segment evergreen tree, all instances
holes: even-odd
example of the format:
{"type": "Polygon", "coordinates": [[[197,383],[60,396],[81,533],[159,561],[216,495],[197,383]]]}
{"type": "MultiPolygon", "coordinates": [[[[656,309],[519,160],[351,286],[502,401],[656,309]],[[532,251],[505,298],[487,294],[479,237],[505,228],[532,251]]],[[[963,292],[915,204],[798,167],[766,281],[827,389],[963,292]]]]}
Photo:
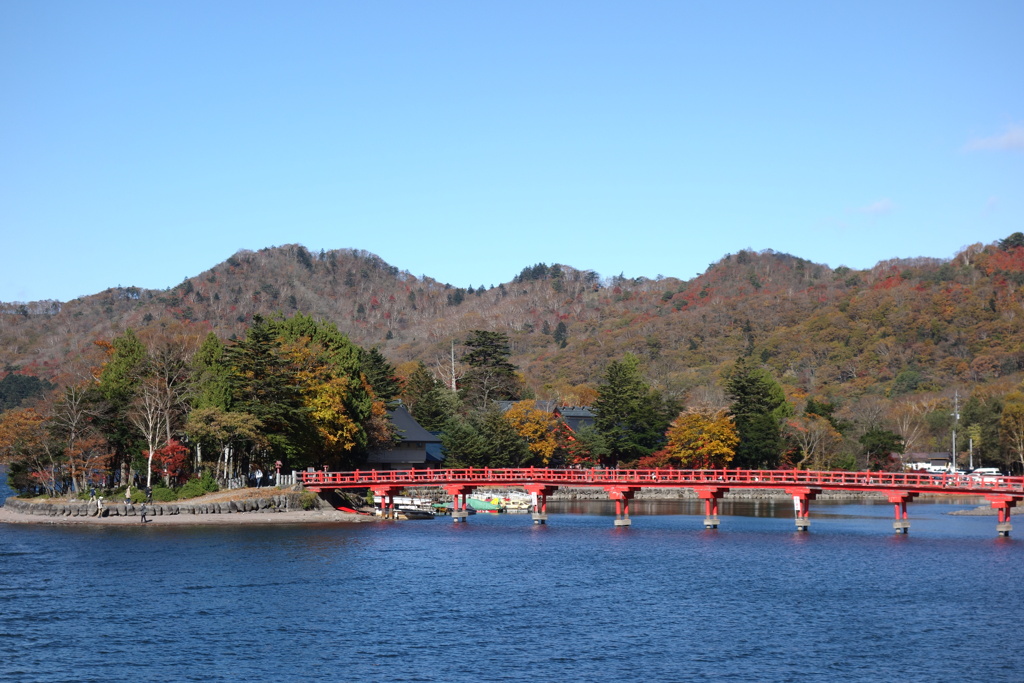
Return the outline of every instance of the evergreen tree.
{"type": "Polygon", "coordinates": [[[998,241],[998,247],[1003,251],[1015,248],[1024,247],[1024,233],[1016,232],[1007,237],[998,241]]]}
{"type": "Polygon", "coordinates": [[[580,428],[569,438],[563,431],[564,448],[560,450],[559,456],[564,452],[564,465],[573,466],[592,467],[609,462],[610,452],[605,439],[595,426],[588,425],[580,428]]]}
{"type": "Polygon", "coordinates": [[[436,388],[444,388],[430,372],[421,360],[405,382],[402,394],[403,402],[415,416],[415,410],[418,403],[430,392],[436,388]]]}
{"type": "Polygon", "coordinates": [[[367,349],[360,349],[360,356],[361,370],[372,388],[376,398],[392,405],[402,390],[402,383],[395,373],[395,367],[390,363],[377,346],[367,349]]]}
{"type": "Polygon", "coordinates": [[[35,376],[18,374],[11,372],[0,381],[0,413],[6,410],[17,407],[25,400],[41,395],[55,388],[54,384],[35,376]]]}
{"type": "Polygon", "coordinates": [[[739,469],[773,469],[778,467],[784,444],[781,427],[782,419],[792,414],[792,408],[786,399],[782,388],[765,369],[751,366],[746,358],[741,358],[727,378],[726,390],[733,402],[729,410],[734,417],[740,440],[733,463],[739,469]]]}
{"type": "Polygon", "coordinates": [[[823,418],[828,421],[835,430],[843,435],[851,426],[850,422],[836,417],[834,414],[838,407],[835,403],[823,401],[819,401],[813,398],[809,398],[806,403],[804,410],[804,415],[808,416],[813,415],[823,418]]]}
{"type": "Polygon", "coordinates": [[[448,422],[459,415],[461,403],[456,393],[438,385],[426,393],[414,405],[410,412],[418,423],[425,429],[432,432],[443,431],[448,422]]]}
{"type": "Polygon", "coordinates": [[[568,330],[564,321],[560,321],[556,327],[553,334],[553,338],[560,348],[564,348],[567,346],[568,334],[568,330]]]}
{"type": "Polygon", "coordinates": [[[281,349],[281,340],[275,333],[273,325],[256,314],[244,337],[226,350],[232,372],[230,378],[232,404],[237,411],[247,413],[260,422],[262,439],[268,444],[272,457],[289,463],[299,457],[303,441],[308,442],[308,421],[295,374],[291,371],[281,349]]]}
{"type": "Polygon", "coordinates": [[[226,347],[212,331],[204,340],[192,360],[192,366],[194,381],[192,408],[197,409],[212,407],[218,408],[223,411],[229,410],[231,397],[231,370],[226,361],[226,347]]]}
{"type": "Polygon", "coordinates": [[[132,328],[127,328],[123,334],[113,340],[109,348],[109,357],[102,370],[92,398],[98,405],[98,428],[113,448],[115,457],[114,467],[120,464],[122,483],[127,483],[133,458],[141,453],[139,436],[127,416],[130,405],[144,376],[147,357],[146,348],[132,328]]]}
{"type": "Polygon", "coordinates": [[[476,426],[470,420],[456,416],[449,419],[444,425],[441,435],[441,440],[445,455],[444,466],[450,468],[484,467],[486,463],[486,445],[476,426]]]}
{"type": "Polygon", "coordinates": [[[897,434],[888,430],[877,428],[873,428],[864,433],[859,440],[867,457],[869,469],[873,470],[894,471],[899,469],[900,464],[899,460],[893,457],[892,453],[903,453],[904,448],[902,438],[897,434]]]}
{"type": "Polygon", "coordinates": [[[652,390],[642,375],[639,358],[632,354],[626,354],[622,361],[614,361],[607,367],[603,383],[598,388],[598,397],[594,405],[596,416],[595,425],[605,440],[612,462],[636,460],[649,455],[665,443],[664,434],[671,420],[669,407],[658,392],[652,390]]]}
{"type": "Polygon", "coordinates": [[[532,458],[527,442],[505,418],[501,408],[492,403],[487,410],[477,417],[478,425],[477,430],[484,442],[484,466],[499,468],[512,468],[530,466],[532,458]]]}
{"type": "Polygon", "coordinates": [[[463,400],[472,408],[485,409],[491,401],[518,400],[523,392],[516,372],[517,368],[509,360],[511,354],[507,335],[497,332],[474,330],[464,344],[469,349],[462,358],[470,367],[461,382],[461,392],[463,400]]]}

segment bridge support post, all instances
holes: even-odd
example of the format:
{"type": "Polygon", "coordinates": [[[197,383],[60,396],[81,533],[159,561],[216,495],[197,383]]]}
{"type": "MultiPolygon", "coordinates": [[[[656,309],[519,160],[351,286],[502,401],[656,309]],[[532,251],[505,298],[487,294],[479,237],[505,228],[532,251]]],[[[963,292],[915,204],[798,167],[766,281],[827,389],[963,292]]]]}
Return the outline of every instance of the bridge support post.
{"type": "Polygon", "coordinates": [[[393,486],[376,486],[371,488],[373,493],[381,498],[380,509],[380,515],[385,519],[396,519],[396,512],[394,500],[394,496],[396,492],[400,491],[401,487],[393,486]]]}
{"type": "Polygon", "coordinates": [[[556,487],[548,485],[536,484],[531,483],[524,486],[525,490],[530,493],[532,498],[531,517],[534,524],[539,525],[545,524],[548,518],[546,505],[547,503],[547,496],[554,491],[556,487]]]}
{"type": "Polygon", "coordinates": [[[614,521],[614,526],[631,526],[631,521],[629,514],[629,501],[633,499],[637,488],[626,486],[605,486],[604,488],[616,505],[616,517],[614,521]]]}
{"type": "Polygon", "coordinates": [[[705,504],[705,510],[704,529],[717,529],[720,523],[719,518],[718,501],[729,489],[725,487],[699,486],[694,488],[700,499],[704,500],[705,504]]]}
{"type": "Polygon", "coordinates": [[[821,493],[821,489],[814,489],[805,487],[785,488],[787,493],[793,496],[795,513],[795,523],[797,531],[805,531],[809,530],[809,505],[810,501],[815,499],[817,495],[821,493]]]}
{"type": "Polygon", "coordinates": [[[445,492],[452,496],[452,518],[454,523],[463,522],[467,522],[469,514],[466,501],[466,496],[476,488],[475,486],[461,485],[450,485],[444,487],[445,492]]]}
{"type": "Polygon", "coordinates": [[[894,532],[897,534],[907,534],[910,527],[907,510],[907,503],[917,497],[918,493],[914,492],[898,491],[891,491],[887,493],[889,502],[894,503],[894,513],[895,519],[893,523],[894,532]]]}
{"type": "Polygon", "coordinates": [[[990,494],[985,496],[995,510],[996,509],[998,515],[997,528],[996,526],[998,536],[1007,538],[1012,530],[1011,519],[1011,510],[1022,498],[1017,496],[996,494],[990,494]]]}

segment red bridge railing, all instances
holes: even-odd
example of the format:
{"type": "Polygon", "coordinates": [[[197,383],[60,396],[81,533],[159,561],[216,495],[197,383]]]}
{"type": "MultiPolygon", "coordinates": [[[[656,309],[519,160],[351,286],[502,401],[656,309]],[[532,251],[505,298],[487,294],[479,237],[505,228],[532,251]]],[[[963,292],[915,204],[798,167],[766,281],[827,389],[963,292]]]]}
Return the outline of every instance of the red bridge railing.
{"type": "Polygon", "coordinates": [[[526,484],[542,484],[558,486],[595,487],[619,485],[639,488],[712,486],[732,488],[782,488],[798,486],[834,490],[868,491],[899,490],[922,493],[983,495],[996,493],[1024,495],[1024,477],[974,477],[967,475],[873,472],[778,470],[569,469],[523,468],[469,468],[465,469],[364,470],[346,472],[309,471],[300,473],[302,484],[315,490],[366,487],[377,485],[424,487],[457,484],[484,486],[514,486],[526,484]]]}

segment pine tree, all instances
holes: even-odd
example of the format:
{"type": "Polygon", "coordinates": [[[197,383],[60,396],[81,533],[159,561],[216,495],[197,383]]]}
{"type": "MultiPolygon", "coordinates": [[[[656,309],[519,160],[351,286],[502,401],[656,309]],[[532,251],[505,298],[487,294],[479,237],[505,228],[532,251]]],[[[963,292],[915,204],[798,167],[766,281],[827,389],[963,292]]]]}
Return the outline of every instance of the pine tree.
{"type": "Polygon", "coordinates": [[[390,404],[398,397],[402,390],[401,380],[395,375],[395,367],[390,363],[377,346],[367,349],[361,349],[360,356],[361,370],[372,388],[377,399],[390,404]]]}
{"type": "Polygon", "coordinates": [[[516,374],[517,368],[509,360],[511,354],[507,335],[497,332],[474,330],[464,344],[469,349],[462,358],[470,367],[461,382],[462,387],[461,392],[463,400],[472,408],[485,409],[491,401],[516,400],[521,397],[522,390],[519,379],[516,374]]]}
{"type": "Polygon", "coordinates": [[[513,468],[526,466],[530,463],[531,455],[526,439],[519,435],[513,426],[505,417],[502,411],[496,404],[492,404],[483,414],[478,417],[478,432],[482,438],[485,445],[484,450],[485,466],[500,468],[513,468]]]}
{"type": "Polygon", "coordinates": [[[444,425],[441,436],[441,440],[445,455],[444,466],[448,468],[458,468],[481,467],[485,466],[486,460],[485,449],[486,445],[476,426],[469,420],[456,416],[448,420],[444,425]]]}
{"type": "Polygon", "coordinates": [[[439,385],[426,393],[415,403],[410,411],[416,421],[425,429],[432,432],[443,431],[449,420],[458,416],[461,407],[461,403],[457,394],[439,385]]]}
{"type": "Polygon", "coordinates": [[[230,379],[232,405],[237,411],[246,413],[257,419],[261,425],[262,436],[269,446],[273,457],[286,461],[299,457],[301,445],[304,440],[302,432],[309,426],[295,375],[290,371],[281,351],[281,343],[271,324],[257,314],[244,337],[226,350],[232,372],[230,379]]]}
{"type": "Polygon", "coordinates": [[[665,442],[665,433],[671,418],[669,408],[658,392],[652,390],[642,375],[639,358],[632,354],[626,354],[622,361],[613,361],[606,370],[603,383],[598,387],[598,397],[594,406],[596,414],[595,425],[604,438],[613,461],[632,461],[650,455],[665,442]]]}
{"type": "Polygon", "coordinates": [[[792,408],[786,399],[782,388],[765,369],[751,366],[747,358],[741,358],[727,378],[726,389],[733,402],[730,407],[740,439],[733,462],[737,468],[756,469],[773,469],[778,467],[784,445],[781,430],[782,419],[792,414],[792,408]]]}
{"type": "Polygon", "coordinates": [[[226,350],[224,345],[212,331],[205,339],[192,359],[193,374],[195,381],[192,404],[193,409],[215,407],[225,411],[230,408],[231,392],[230,377],[231,371],[226,362],[226,350]]]}
{"type": "Polygon", "coordinates": [[[414,369],[405,382],[402,394],[403,403],[408,407],[411,412],[415,410],[416,406],[423,397],[428,393],[434,389],[442,386],[438,380],[433,376],[422,361],[419,361],[414,369]]]}

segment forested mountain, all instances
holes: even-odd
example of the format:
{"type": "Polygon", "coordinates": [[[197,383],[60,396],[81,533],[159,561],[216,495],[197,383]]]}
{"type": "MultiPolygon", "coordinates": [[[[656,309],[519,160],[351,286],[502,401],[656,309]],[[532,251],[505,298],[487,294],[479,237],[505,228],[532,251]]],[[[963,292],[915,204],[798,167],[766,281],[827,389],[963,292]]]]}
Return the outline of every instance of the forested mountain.
{"type": "Polygon", "coordinates": [[[346,250],[312,253],[297,244],[240,253],[167,291],[120,287],[71,301],[0,304],[0,337],[5,375],[13,371],[57,382],[78,357],[130,327],[139,332],[183,327],[201,334],[212,330],[223,339],[241,335],[254,316],[302,313],[334,323],[359,346],[377,346],[401,370],[406,361],[423,361],[443,381],[450,381],[454,342],[456,375],[461,344],[472,330],[490,330],[508,334],[512,359],[535,397],[582,405],[593,401],[595,388],[608,364],[629,352],[641,358],[652,386],[685,404],[687,396],[721,397],[722,373],[740,357],[753,359],[777,378],[794,406],[810,397],[867,412],[875,399],[948,398],[957,389],[962,397],[1003,395],[1019,384],[1024,366],[1024,238],[1016,235],[991,245],[973,244],[947,260],[919,258],[884,260],[870,270],[835,269],[783,253],[743,251],[725,256],[695,279],[601,277],[595,272],[562,265],[530,265],[510,282],[462,289],[403,271],[364,251],[346,250]]]}
{"type": "Polygon", "coordinates": [[[668,392],[683,392],[703,382],[741,354],[753,352],[787,384],[810,393],[853,395],[870,390],[892,394],[991,380],[1016,373],[1024,367],[1020,285],[1024,284],[1024,247],[970,246],[952,259],[893,259],[864,271],[831,268],[785,254],[743,251],[726,256],[694,280],[600,277],[596,273],[558,265],[526,267],[511,283],[462,289],[402,271],[371,254],[350,249],[313,254],[296,244],[241,253],[167,291],[119,287],[73,301],[0,304],[0,342],[6,364],[47,379],[57,375],[63,361],[94,341],[112,338],[129,326],[137,330],[174,322],[227,337],[241,333],[254,314],[301,313],[333,322],[361,346],[379,345],[393,363],[422,359],[429,365],[474,328],[502,331],[511,337],[513,358],[538,396],[555,398],[573,385],[593,383],[609,361],[630,350],[647,361],[649,374],[668,392]]]}

